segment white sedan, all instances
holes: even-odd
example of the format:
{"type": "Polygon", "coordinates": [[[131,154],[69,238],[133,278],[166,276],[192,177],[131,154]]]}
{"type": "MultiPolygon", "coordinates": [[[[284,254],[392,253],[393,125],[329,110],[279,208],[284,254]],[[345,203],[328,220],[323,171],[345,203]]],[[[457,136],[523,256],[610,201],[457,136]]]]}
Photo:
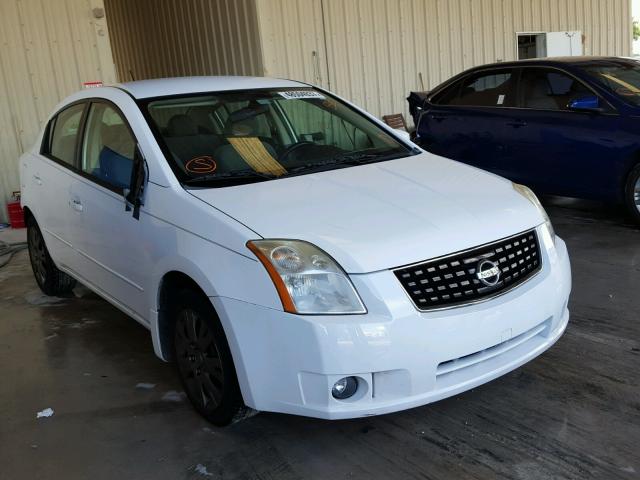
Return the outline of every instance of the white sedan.
{"type": "Polygon", "coordinates": [[[242,77],[202,77],[142,81],[81,91],[58,105],[34,147],[21,158],[22,201],[27,217],[30,258],[37,283],[47,295],[66,294],[78,280],[149,329],[157,356],[175,362],[186,393],[199,413],[215,424],[226,425],[252,409],[335,419],[376,415],[419,406],[462,392],[509,372],[547,350],[567,328],[571,277],[566,244],[555,235],[546,213],[531,190],[488,173],[425,152],[365,112],[326,91],[293,81],[242,77]]]}

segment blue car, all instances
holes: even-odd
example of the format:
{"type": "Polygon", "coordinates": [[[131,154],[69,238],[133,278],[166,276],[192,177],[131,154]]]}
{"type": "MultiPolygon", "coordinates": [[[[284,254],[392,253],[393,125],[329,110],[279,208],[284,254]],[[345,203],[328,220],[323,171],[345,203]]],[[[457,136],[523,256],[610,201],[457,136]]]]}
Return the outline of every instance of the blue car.
{"type": "Polygon", "coordinates": [[[640,63],[631,59],[608,57],[566,57],[498,63],[469,69],[427,93],[412,93],[408,100],[416,126],[416,142],[428,151],[478,167],[527,185],[540,193],[592,199],[625,204],[635,219],[640,223],[640,63]]]}

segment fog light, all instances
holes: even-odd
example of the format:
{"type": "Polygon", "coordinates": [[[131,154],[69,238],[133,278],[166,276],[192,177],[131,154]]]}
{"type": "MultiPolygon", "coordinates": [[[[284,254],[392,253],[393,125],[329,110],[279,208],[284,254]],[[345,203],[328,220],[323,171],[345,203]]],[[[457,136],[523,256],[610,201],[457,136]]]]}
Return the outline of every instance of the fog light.
{"type": "Polygon", "coordinates": [[[358,386],[358,382],[356,377],[351,376],[345,377],[337,381],[334,385],[332,389],[332,396],[337,399],[341,400],[346,399],[354,395],[356,391],[358,386]]]}

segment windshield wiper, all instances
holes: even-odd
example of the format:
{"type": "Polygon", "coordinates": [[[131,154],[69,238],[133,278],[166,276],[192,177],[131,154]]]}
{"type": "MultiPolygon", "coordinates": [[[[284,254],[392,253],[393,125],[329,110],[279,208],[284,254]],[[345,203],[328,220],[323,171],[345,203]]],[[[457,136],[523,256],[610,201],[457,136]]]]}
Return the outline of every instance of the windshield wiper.
{"type": "Polygon", "coordinates": [[[185,184],[190,185],[201,183],[214,182],[214,183],[223,182],[236,183],[236,181],[243,182],[247,180],[271,180],[279,177],[278,176],[270,174],[258,172],[252,169],[204,175],[190,178],[184,181],[185,184]]]}
{"type": "Polygon", "coordinates": [[[362,151],[360,152],[351,152],[341,153],[334,156],[332,160],[355,165],[363,164],[373,160],[379,160],[377,161],[388,159],[403,154],[400,152],[376,152],[378,153],[362,151]]]}
{"type": "Polygon", "coordinates": [[[307,170],[322,169],[329,166],[345,167],[364,164],[374,162],[394,159],[404,156],[406,152],[373,152],[362,151],[358,152],[347,152],[339,153],[324,161],[304,164],[288,169],[289,174],[302,172],[307,170]]]}

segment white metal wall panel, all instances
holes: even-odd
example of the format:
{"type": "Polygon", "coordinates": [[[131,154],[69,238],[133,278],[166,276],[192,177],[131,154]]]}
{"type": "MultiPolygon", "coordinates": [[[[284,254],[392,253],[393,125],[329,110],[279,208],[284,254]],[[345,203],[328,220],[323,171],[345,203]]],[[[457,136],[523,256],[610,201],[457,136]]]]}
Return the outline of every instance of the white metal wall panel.
{"type": "Polygon", "coordinates": [[[262,59],[254,0],[105,0],[115,60],[119,79],[123,81],[174,76],[203,75],[262,75],[262,59]]]}
{"type": "Polygon", "coordinates": [[[312,50],[321,50],[325,41],[328,69],[328,84],[333,90],[378,115],[401,112],[408,116],[405,98],[410,90],[430,89],[460,71],[484,63],[517,59],[516,32],[581,31],[584,36],[584,54],[589,55],[629,55],[631,47],[631,23],[630,0],[256,0],[263,47],[264,68],[267,75],[314,81],[308,67],[312,50]]]}
{"type": "Polygon", "coordinates": [[[263,58],[263,72],[265,76],[285,77],[313,83],[317,85],[328,87],[327,64],[323,20],[322,4],[321,0],[255,0],[258,20],[260,40],[263,58]]]}
{"type": "Polygon", "coordinates": [[[102,0],[0,0],[0,221],[6,221],[5,203],[12,190],[19,190],[18,158],[26,149],[30,148],[42,125],[54,106],[65,97],[82,87],[82,82],[100,80],[109,84],[116,80],[105,17],[96,20],[92,12],[94,8],[103,8],[102,0]]]}

